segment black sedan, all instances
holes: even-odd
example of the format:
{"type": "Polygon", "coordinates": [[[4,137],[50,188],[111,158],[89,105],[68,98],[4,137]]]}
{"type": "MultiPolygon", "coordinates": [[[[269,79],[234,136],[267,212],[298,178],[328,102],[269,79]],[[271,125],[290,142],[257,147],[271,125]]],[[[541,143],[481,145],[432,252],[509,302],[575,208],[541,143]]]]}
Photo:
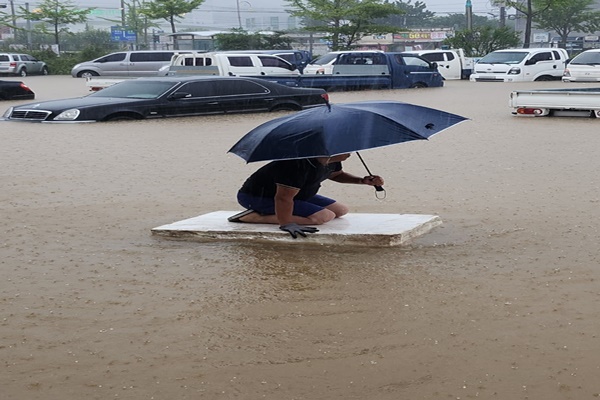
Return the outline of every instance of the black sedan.
{"type": "Polygon", "coordinates": [[[18,81],[14,81],[0,80],[0,100],[34,99],[35,95],[33,91],[26,85],[22,82],[18,81]]]}
{"type": "Polygon", "coordinates": [[[156,77],[125,80],[84,97],[25,104],[9,108],[4,114],[3,119],[13,121],[56,122],[84,122],[126,120],[240,112],[258,112],[301,109],[326,104],[328,100],[328,94],[322,89],[294,88],[257,78],[239,77],[175,77],[156,77]]]}

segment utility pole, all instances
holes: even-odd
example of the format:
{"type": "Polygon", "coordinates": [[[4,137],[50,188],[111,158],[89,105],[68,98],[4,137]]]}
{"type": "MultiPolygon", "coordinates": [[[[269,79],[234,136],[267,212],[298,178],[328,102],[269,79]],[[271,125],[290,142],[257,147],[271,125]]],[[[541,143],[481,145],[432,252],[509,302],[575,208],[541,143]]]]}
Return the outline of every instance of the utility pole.
{"type": "Polygon", "coordinates": [[[26,11],[28,16],[27,19],[27,27],[26,25],[27,33],[27,46],[28,50],[31,50],[32,48],[31,27],[31,21],[29,17],[29,4],[27,1],[25,4],[26,11]]]}
{"type": "Polygon", "coordinates": [[[15,12],[14,1],[12,0],[10,0],[11,12],[12,21],[13,27],[12,29],[15,40],[16,38],[16,16],[15,12]]]}
{"type": "Polygon", "coordinates": [[[466,0],[466,20],[467,30],[471,30],[473,29],[472,6],[471,0],[466,0]]]}
{"type": "Polygon", "coordinates": [[[126,19],[125,4],[125,0],[121,0],[121,20],[122,28],[125,29],[126,25],[126,19]]]}

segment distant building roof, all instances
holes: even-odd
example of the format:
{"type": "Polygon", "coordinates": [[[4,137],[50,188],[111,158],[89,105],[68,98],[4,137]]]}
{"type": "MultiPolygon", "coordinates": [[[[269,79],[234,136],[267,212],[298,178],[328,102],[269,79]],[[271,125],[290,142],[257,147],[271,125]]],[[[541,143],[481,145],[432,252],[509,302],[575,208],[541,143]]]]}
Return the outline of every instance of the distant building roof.
{"type": "Polygon", "coordinates": [[[203,37],[211,37],[218,34],[231,33],[230,31],[220,31],[215,30],[211,31],[204,31],[182,32],[170,33],[165,36],[180,36],[189,35],[203,37]]]}

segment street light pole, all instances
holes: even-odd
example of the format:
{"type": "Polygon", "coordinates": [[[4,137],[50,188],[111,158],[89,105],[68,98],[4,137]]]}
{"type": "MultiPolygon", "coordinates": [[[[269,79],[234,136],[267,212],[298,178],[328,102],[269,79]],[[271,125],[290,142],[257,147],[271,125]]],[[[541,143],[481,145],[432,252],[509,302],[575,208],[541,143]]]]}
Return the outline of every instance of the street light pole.
{"type": "Polygon", "coordinates": [[[243,28],[241,18],[240,1],[241,0],[236,0],[237,12],[238,24],[240,29],[242,29],[243,28]]]}
{"type": "Polygon", "coordinates": [[[121,20],[122,28],[125,29],[126,23],[125,3],[125,0],[121,0],[121,20]]]}
{"type": "Polygon", "coordinates": [[[466,20],[467,30],[471,30],[473,29],[472,12],[472,5],[471,0],[466,0],[466,20]]]}
{"type": "Polygon", "coordinates": [[[26,1],[25,6],[27,14],[27,27],[26,25],[27,31],[27,46],[28,50],[31,50],[32,48],[31,27],[31,21],[29,17],[29,3],[27,2],[26,1]]]}

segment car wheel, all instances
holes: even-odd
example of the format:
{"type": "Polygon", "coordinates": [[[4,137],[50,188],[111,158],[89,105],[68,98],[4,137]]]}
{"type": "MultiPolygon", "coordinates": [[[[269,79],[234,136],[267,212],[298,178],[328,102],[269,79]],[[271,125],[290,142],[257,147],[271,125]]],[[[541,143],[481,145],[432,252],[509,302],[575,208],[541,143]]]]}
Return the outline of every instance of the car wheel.
{"type": "Polygon", "coordinates": [[[42,69],[42,74],[44,75],[48,75],[49,73],[48,67],[44,66],[42,69]]]}
{"type": "Polygon", "coordinates": [[[91,71],[85,70],[87,71],[82,71],[77,74],[77,77],[83,78],[87,78],[96,76],[100,76],[99,75],[97,72],[91,71]]]}
{"type": "Polygon", "coordinates": [[[424,83],[420,82],[417,82],[412,85],[411,84],[411,88],[425,88],[428,86],[424,83]]]}
{"type": "Polygon", "coordinates": [[[22,77],[26,77],[27,75],[27,70],[24,68],[22,68],[19,72],[19,74],[18,75],[22,77]]]}
{"type": "Polygon", "coordinates": [[[534,80],[537,81],[549,81],[553,80],[552,76],[544,75],[539,77],[538,78],[534,80]]]}

